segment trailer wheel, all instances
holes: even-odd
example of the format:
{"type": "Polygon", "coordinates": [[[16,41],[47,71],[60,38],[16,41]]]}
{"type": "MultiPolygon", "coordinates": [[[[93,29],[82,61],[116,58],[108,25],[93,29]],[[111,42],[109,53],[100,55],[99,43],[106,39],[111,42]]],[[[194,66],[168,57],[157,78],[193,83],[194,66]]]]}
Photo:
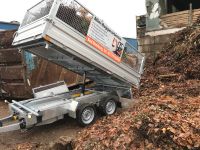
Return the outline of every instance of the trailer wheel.
{"type": "Polygon", "coordinates": [[[111,99],[110,100],[106,100],[101,102],[99,107],[100,111],[103,115],[111,115],[115,113],[117,109],[117,104],[115,100],[111,99]]]}
{"type": "Polygon", "coordinates": [[[80,125],[84,127],[91,124],[95,121],[96,117],[96,111],[95,106],[91,105],[84,104],[82,105],[81,105],[77,111],[77,121],[79,124],[80,125]]]}
{"type": "Polygon", "coordinates": [[[25,119],[21,119],[20,122],[20,128],[22,129],[26,129],[26,123],[25,119]]]}

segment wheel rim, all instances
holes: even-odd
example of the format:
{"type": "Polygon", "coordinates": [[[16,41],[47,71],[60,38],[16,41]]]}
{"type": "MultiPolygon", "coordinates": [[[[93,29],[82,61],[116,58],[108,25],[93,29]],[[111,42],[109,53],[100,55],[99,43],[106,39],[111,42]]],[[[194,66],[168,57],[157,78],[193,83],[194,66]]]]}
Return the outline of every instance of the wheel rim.
{"type": "Polygon", "coordinates": [[[108,101],[106,105],[106,113],[109,115],[113,114],[115,112],[116,108],[116,103],[113,101],[108,101]]]}
{"type": "Polygon", "coordinates": [[[95,113],[93,108],[89,107],[87,108],[86,108],[83,110],[81,118],[83,123],[86,124],[90,124],[94,119],[95,113]]]}

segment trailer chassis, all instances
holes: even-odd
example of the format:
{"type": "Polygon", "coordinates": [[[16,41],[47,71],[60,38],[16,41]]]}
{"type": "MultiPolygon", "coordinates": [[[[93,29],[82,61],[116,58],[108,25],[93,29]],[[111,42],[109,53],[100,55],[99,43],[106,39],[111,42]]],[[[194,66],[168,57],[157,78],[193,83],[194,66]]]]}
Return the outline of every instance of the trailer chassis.
{"type": "MultiPolygon", "coordinates": [[[[12,99],[12,103],[9,103],[10,116],[6,117],[7,118],[0,119],[0,133],[5,132],[23,129],[28,129],[37,126],[46,125],[65,118],[66,115],[72,118],[76,119],[81,126],[86,126],[94,122],[98,111],[99,112],[105,115],[110,115],[114,114],[118,106],[120,106],[120,94],[124,90],[110,90],[104,91],[105,87],[96,86],[95,88],[89,89],[78,89],[63,93],[55,94],[53,92],[56,88],[60,89],[59,85],[58,87],[53,87],[49,95],[37,98],[30,99],[18,102],[12,99]],[[84,94],[82,93],[84,90],[84,94]]],[[[49,93],[50,89],[46,89],[55,85],[55,84],[60,85],[57,83],[45,86],[39,88],[45,90],[38,92],[49,93]]]]}

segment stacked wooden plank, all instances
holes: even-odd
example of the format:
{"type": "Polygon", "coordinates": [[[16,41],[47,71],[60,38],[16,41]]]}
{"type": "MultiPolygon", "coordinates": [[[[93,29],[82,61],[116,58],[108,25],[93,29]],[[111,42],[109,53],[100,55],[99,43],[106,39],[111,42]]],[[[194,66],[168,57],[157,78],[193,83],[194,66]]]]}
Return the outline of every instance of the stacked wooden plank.
{"type": "Polygon", "coordinates": [[[26,97],[29,95],[28,92],[25,87],[24,80],[24,67],[22,63],[22,56],[18,51],[18,49],[12,47],[11,44],[13,39],[13,35],[16,31],[14,30],[12,31],[1,31],[0,34],[0,95],[4,94],[4,96],[20,98],[26,97]]]}
{"type": "Polygon", "coordinates": [[[12,30],[10,31],[1,31],[0,34],[0,48],[10,48],[13,40],[13,35],[15,34],[16,30],[12,30]]]}
{"type": "MultiPolygon", "coordinates": [[[[190,11],[188,10],[184,11],[182,11],[174,13],[164,15],[160,17],[161,21],[161,26],[165,27],[163,28],[168,28],[183,27],[187,26],[191,23],[189,21],[190,15],[190,11]]],[[[194,10],[193,10],[191,15],[192,19],[192,23],[195,23],[198,18],[200,15],[200,9],[196,9],[194,10]]]]}
{"type": "Polygon", "coordinates": [[[23,53],[19,53],[17,48],[13,48],[11,45],[15,31],[2,31],[4,32],[0,32],[0,100],[2,95],[6,98],[11,99],[22,99],[31,98],[32,96],[32,88],[44,85],[63,80],[65,80],[68,85],[73,85],[81,81],[82,78],[78,75],[59,66],[38,57],[34,57],[34,68],[30,69],[29,63],[28,65],[26,58],[23,53]]]}

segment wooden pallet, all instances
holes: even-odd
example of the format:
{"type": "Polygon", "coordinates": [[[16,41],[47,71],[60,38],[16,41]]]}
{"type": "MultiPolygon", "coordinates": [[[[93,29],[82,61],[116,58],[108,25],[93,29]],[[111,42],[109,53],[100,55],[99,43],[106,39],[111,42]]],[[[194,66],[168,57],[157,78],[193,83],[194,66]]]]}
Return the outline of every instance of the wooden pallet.
{"type": "MultiPolygon", "coordinates": [[[[160,17],[161,21],[161,25],[169,28],[176,27],[184,27],[189,25],[190,23],[189,24],[189,19],[190,15],[189,10],[185,10],[187,11],[183,11],[169,14],[164,15],[160,17]]],[[[196,9],[192,11],[192,23],[195,23],[200,15],[200,9],[196,9]]]]}

